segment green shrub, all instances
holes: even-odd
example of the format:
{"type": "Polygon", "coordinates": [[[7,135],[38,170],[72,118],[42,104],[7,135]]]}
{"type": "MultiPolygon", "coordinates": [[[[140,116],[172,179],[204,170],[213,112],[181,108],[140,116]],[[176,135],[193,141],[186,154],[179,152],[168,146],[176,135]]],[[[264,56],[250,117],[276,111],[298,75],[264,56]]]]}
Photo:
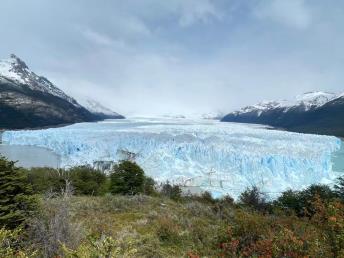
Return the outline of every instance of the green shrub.
{"type": "Polygon", "coordinates": [[[290,215],[293,213],[300,215],[303,211],[304,207],[304,203],[299,192],[291,190],[286,190],[288,191],[283,192],[281,196],[274,202],[274,206],[281,209],[286,212],[290,215]]]}
{"type": "Polygon", "coordinates": [[[37,253],[34,251],[27,247],[24,250],[21,245],[23,238],[23,234],[25,234],[21,229],[9,230],[4,229],[6,228],[1,228],[0,231],[0,257],[9,258],[15,257],[18,258],[24,258],[37,257],[37,253]]]}
{"type": "Polygon", "coordinates": [[[307,188],[301,191],[296,191],[288,190],[282,193],[282,195],[274,202],[274,206],[280,208],[289,212],[293,212],[299,216],[312,216],[315,212],[313,203],[316,198],[320,198],[323,201],[328,202],[337,196],[327,185],[312,185],[307,188]]]}
{"type": "Polygon", "coordinates": [[[202,193],[199,198],[199,201],[202,202],[210,204],[214,204],[218,201],[216,200],[212,197],[212,196],[210,192],[206,191],[202,193]]]}
{"type": "Polygon", "coordinates": [[[140,167],[135,163],[128,161],[121,161],[118,165],[114,166],[113,171],[110,176],[110,192],[114,194],[134,195],[136,194],[143,193],[145,180],[144,172],[141,167],[140,167]]]}
{"type": "Polygon", "coordinates": [[[158,194],[155,186],[156,184],[154,180],[150,177],[145,177],[144,184],[144,189],[143,193],[146,195],[155,196],[158,194]]]}
{"type": "Polygon", "coordinates": [[[35,193],[43,193],[49,192],[58,193],[64,188],[66,180],[69,180],[72,184],[76,195],[101,195],[106,193],[108,186],[107,181],[107,177],[104,173],[100,171],[87,166],[81,166],[77,167],[73,167],[68,170],[49,168],[32,168],[27,170],[23,170],[27,175],[27,179],[29,183],[32,187],[35,193]]]}
{"type": "Polygon", "coordinates": [[[34,193],[43,193],[43,194],[49,191],[52,192],[58,192],[64,187],[65,183],[66,174],[64,170],[59,170],[52,168],[44,167],[46,168],[33,168],[25,170],[23,171],[27,174],[27,178],[29,183],[32,187],[34,193]]]}
{"type": "Polygon", "coordinates": [[[344,203],[344,176],[338,178],[335,185],[334,186],[335,193],[344,203]]]}
{"type": "Polygon", "coordinates": [[[107,178],[105,173],[87,166],[80,166],[72,168],[68,171],[68,176],[73,186],[76,195],[102,195],[106,193],[107,189],[107,178]]]}
{"type": "Polygon", "coordinates": [[[152,257],[157,258],[170,257],[168,254],[159,249],[159,242],[156,237],[149,235],[143,236],[137,233],[136,231],[129,227],[122,230],[114,237],[103,235],[98,239],[89,238],[88,241],[83,242],[76,250],[70,249],[65,246],[63,246],[64,253],[65,257],[82,258],[95,258],[93,257],[101,258],[124,257],[152,257]]]}
{"type": "Polygon", "coordinates": [[[157,223],[157,235],[160,241],[166,243],[177,243],[181,241],[182,240],[180,234],[180,228],[179,226],[171,217],[167,216],[162,216],[160,217],[159,217],[156,223],[157,223]]]}
{"type": "Polygon", "coordinates": [[[259,211],[266,211],[268,207],[268,203],[266,201],[264,194],[255,186],[251,187],[253,188],[248,188],[242,193],[241,194],[239,198],[239,203],[245,206],[247,206],[259,211]]]}
{"type": "Polygon", "coordinates": [[[225,196],[215,201],[217,202],[213,205],[213,210],[216,214],[219,217],[223,220],[227,222],[231,221],[231,218],[232,220],[234,214],[233,212],[235,207],[234,200],[233,198],[228,195],[225,196]]]}
{"type": "Polygon", "coordinates": [[[182,191],[180,187],[181,186],[175,185],[171,185],[168,181],[162,185],[161,192],[162,195],[167,197],[173,200],[177,201],[181,200],[182,195],[182,191]]]}
{"type": "Polygon", "coordinates": [[[31,216],[36,209],[37,203],[32,191],[31,186],[27,182],[25,174],[20,169],[16,167],[14,162],[8,161],[7,159],[0,157],[0,227],[15,228],[21,225],[27,218],[31,216]]]}

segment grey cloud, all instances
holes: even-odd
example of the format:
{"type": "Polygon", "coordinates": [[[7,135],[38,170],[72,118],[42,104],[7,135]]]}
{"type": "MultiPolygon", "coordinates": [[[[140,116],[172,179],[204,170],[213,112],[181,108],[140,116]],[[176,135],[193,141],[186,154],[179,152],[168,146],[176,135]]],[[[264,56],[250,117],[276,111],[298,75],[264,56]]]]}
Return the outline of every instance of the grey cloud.
{"type": "Polygon", "coordinates": [[[76,97],[90,95],[122,114],[200,113],[220,110],[224,112],[265,99],[286,98],[311,90],[343,91],[344,78],[343,69],[344,18],[337,10],[344,5],[341,1],[326,2],[318,0],[309,1],[305,0],[252,0],[248,1],[234,0],[176,0],[164,1],[156,0],[100,1],[86,0],[33,0],[29,1],[3,0],[0,21],[0,57],[6,57],[13,52],[23,58],[34,71],[48,77],[64,90],[76,97]]]}
{"type": "Polygon", "coordinates": [[[300,29],[305,29],[311,24],[312,20],[312,16],[311,12],[306,5],[305,0],[287,0],[289,1],[281,0],[266,0],[260,2],[255,10],[255,13],[258,18],[269,19],[278,22],[282,24],[300,29]]]}

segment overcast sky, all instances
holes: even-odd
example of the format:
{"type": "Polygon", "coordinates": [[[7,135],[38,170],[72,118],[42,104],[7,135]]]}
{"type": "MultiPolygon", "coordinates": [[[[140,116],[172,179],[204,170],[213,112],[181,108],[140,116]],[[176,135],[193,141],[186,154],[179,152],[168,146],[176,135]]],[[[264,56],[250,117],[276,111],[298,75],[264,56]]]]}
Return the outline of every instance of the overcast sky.
{"type": "Polygon", "coordinates": [[[13,52],[24,60],[33,71],[47,77],[63,90],[75,97],[87,96],[100,101],[124,115],[146,115],[172,113],[201,113],[213,111],[227,111],[263,100],[290,98],[307,91],[319,90],[337,92],[344,91],[344,1],[338,0],[153,0],[0,0],[0,57],[5,58],[13,52]]]}

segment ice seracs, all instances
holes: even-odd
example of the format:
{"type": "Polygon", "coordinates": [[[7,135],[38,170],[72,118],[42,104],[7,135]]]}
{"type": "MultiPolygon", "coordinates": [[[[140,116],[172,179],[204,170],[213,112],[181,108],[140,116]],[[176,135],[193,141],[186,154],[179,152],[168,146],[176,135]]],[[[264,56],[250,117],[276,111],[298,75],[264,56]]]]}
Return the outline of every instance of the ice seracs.
{"type": "Polygon", "coordinates": [[[93,165],[100,161],[118,161],[124,158],[124,153],[134,153],[136,162],[143,167],[147,174],[159,182],[168,180],[187,186],[210,191],[216,196],[227,194],[237,196],[247,187],[256,185],[266,192],[279,192],[288,188],[299,189],[314,183],[329,182],[334,176],[331,160],[332,153],[340,148],[342,142],[336,137],[303,134],[269,130],[260,125],[253,125],[229,123],[222,123],[211,120],[169,119],[127,119],[125,120],[112,120],[96,123],[83,123],[65,127],[44,130],[26,131],[4,131],[2,138],[3,142],[8,144],[31,145],[49,148],[61,156],[63,166],[69,166],[88,164],[93,165]]]}

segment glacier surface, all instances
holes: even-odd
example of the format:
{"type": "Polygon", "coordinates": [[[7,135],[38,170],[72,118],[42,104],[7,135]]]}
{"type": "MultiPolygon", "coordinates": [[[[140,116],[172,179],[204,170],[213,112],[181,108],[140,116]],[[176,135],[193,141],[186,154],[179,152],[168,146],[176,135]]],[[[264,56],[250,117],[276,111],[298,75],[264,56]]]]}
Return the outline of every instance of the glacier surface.
{"type": "Polygon", "coordinates": [[[331,154],[341,148],[341,141],[337,137],[302,134],[274,130],[260,125],[228,123],[207,120],[163,119],[135,118],[137,119],[111,120],[95,123],[82,123],[64,127],[39,130],[5,131],[2,135],[3,143],[13,145],[30,145],[48,148],[61,156],[61,162],[64,167],[86,164],[94,165],[98,161],[117,161],[123,159],[123,155],[130,153],[134,156],[137,163],[142,166],[148,175],[161,182],[168,180],[172,182],[184,185],[190,189],[208,190],[215,196],[229,194],[236,197],[247,187],[256,185],[264,191],[273,195],[288,188],[299,189],[314,183],[326,183],[333,179],[334,175],[332,168],[331,154]]]}

